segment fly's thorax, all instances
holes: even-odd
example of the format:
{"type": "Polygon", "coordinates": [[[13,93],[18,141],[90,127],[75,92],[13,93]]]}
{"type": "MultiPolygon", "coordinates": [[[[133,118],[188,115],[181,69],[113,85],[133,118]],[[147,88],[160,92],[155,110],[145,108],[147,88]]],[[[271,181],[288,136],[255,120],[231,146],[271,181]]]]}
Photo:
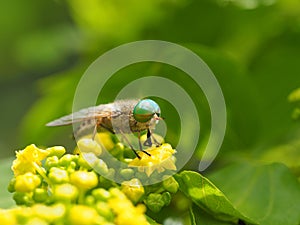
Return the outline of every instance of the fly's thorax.
{"type": "Polygon", "coordinates": [[[143,131],[148,129],[150,124],[150,121],[142,123],[143,122],[140,122],[136,121],[134,117],[133,118],[133,114],[131,114],[130,117],[129,121],[130,125],[130,130],[133,132],[138,132],[143,131]]]}
{"type": "Polygon", "coordinates": [[[134,108],[135,105],[137,104],[138,100],[121,100],[119,101],[114,102],[110,121],[106,120],[105,124],[110,125],[110,126],[112,130],[116,133],[121,133],[119,132],[126,133],[131,133],[132,131],[131,127],[133,126],[132,120],[133,118],[132,112],[134,108]]]}

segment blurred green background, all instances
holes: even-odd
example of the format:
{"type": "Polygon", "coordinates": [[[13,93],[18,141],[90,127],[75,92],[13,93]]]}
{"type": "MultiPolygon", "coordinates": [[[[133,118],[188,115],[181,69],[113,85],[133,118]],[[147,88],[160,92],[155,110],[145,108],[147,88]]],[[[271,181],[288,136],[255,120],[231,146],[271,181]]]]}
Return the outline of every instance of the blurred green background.
{"type": "MultiPolygon", "coordinates": [[[[71,137],[72,127],[49,128],[44,125],[53,119],[71,112],[73,96],[78,82],[87,67],[99,56],[105,52],[124,43],[140,40],[153,39],[174,42],[189,48],[200,56],[209,66],[217,77],[223,91],[226,102],[228,117],[226,135],[221,150],[213,163],[205,173],[226,195],[241,212],[264,225],[285,224],[298,225],[300,221],[299,185],[300,173],[300,123],[294,119],[300,115],[300,69],[300,0],[110,0],[55,0],[32,0],[22,1],[0,1],[0,22],[1,26],[0,45],[0,105],[1,109],[0,124],[0,160],[1,170],[6,177],[0,180],[1,191],[5,189],[11,176],[9,167],[15,150],[23,149],[27,145],[33,143],[39,146],[64,145],[71,152],[75,145],[71,137]],[[290,214],[285,214],[288,207],[290,214]]],[[[178,69],[156,63],[140,63],[122,69],[111,78],[101,92],[99,103],[111,102],[125,84],[142,76],[164,76],[178,83],[192,97],[200,114],[201,130],[200,142],[196,152],[186,168],[197,170],[199,161],[209,133],[210,125],[210,114],[208,104],[201,90],[191,79],[178,69]]],[[[167,141],[175,145],[179,134],[178,114],[171,105],[158,99],[168,126],[167,141]]],[[[198,224],[229,224],[224,222],[220,223],[197,208],[195,213],[198,224]]],[[[178,203],[155,217],[173,216],[178,218],[179,212],[171,208],[181,207],[178,203]]],[[[10,195],[3,191],[1,196],[2,207],[13,205],[10,195]]]]}
{"type": "MultiPolygon", "coordinates": [[[[14,0],[0,2],[0,21],[1,25],[0,46],[0,62],[1,66],[0,85],[1,99],[0,154],[1,158],[13,155],[15,150],[21,149],[32,142],[38,145],[63,145],[71,149],[75,146],[74,142],[70,137],[72,131],[70,127],[48,128],[44,124],[55,118],[71,112],[73,96],[78,80],[89,65],[104,52],[123,43],[147,39],[158,39],[177,43],[189,48],[201,56],[214,72],[223,90],[227,106],[228,124],[224,143],[214,167],[221,166],[229,162],[242,160],[270,162],[276,161],[282,162],[297,172],[299,165],[300,132],[298,123],[291,118],[294,105],[288,102],[288,95],[300,85],[300,65],[300,2],[296,0],[131,0],[124,1],[118,0],[111,1],[97,0],[82,1],[78,0],[59,0],[55,1],[37,0],[18,1],[14,0]]],[[[210,122],[209,109],[201,90],[183,74],[173,68],[152,63],[148,63],[141,65],[134,65],[119,72],[128,75],[119,80],[117,73],[109,82],[101,94],[101,102],[110,102],[122,86],[140,75],[154,75],[169,74],[169,78],[179,82],[192,96],[197,105],[203,126],[201,141],[195,160],[190,166],[196,168],[197,156],[201,156],[201,147],[205,141],[210,122]]],[[[167,104],[161,103],[168,121],[175,121],[177,117],[167,104]]],[[[170,132],[170,142],[176,142],[176,126],[170,132]]]]}

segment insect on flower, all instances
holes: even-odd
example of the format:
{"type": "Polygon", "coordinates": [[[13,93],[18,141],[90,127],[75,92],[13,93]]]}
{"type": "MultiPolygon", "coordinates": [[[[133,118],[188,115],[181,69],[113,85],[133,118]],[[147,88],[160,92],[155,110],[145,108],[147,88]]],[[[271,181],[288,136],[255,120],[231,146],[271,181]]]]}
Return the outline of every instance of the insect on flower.
{"type": "Polygon", "coordinates": [[[134,132],[138,133],[139,145],[139,150],[150,156],[148,152],[144,151],[140,140],[141,132],[147,131],[147,138],[143,145],[148,146],[152,146],[152,139],[158,146],[159,144],[152,134],[152,131],[159,120],[163,119],[160,115],[160,107],[156,102],[150,99],[144,99],[140,100],[120,100],[107,104],[101,104],[97,106],[86,108],[48,123],[46,126],[61,126],[65,125],[78,124],[78,126],[74,133],[76,137],[80,136],[87,131],[93,129],[93,137],[94,137],[98,129],[107,130],[114,134],[121,134],[124,139],[139,159],[140,157],[136,152],[124,134],[134,132]]]}

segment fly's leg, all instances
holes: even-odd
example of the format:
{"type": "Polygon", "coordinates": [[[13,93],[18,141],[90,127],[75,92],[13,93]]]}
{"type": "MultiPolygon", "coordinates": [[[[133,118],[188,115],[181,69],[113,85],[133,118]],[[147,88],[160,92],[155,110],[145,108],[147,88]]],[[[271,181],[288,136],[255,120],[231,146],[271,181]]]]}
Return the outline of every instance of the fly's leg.
{"type": "Polygon", "coordinates": [[[151,133],[149,128],[147,131],[147,138],[145,142],[144,141],[144,146],[152,147],[150,146],[152,146],[151,133]]]}
{"type": "Polygon", "coordinates": [[[147,131],[147,139],[144,143],[145,146],[150,146],[148,147],[152,146],[152,141],[153,140],[156,145],[156,147],[160,146],[162,144],[160,143],[159,143],[151,132],[149,128],[147,131]],[[152,140],[150,139],[152,138],[152,140]]]}
{"type": "Polygon", "coordinates": [[[94,127],[93,132],[92,140],[94,141],[95,137],[97,133],[97,131],[98,123],[96,123],[94,127]]]}
{"type": "Polygon", "coordinates": [[[133,147],[123,132],[119,130],[119,132],[122,136],[123,138],[127,143],[131,149],[140,160],[141,158],[134,149],[133,147]]]}
{"type": "MultiPolygon", "coordinates": [[[[158,142],[154,136],[155,135],[151,135],[152,138],[156,145],[156,147],[162,146],[160,145],[162,144],[158,142]]],[[[151,134],[152,134],[152,133],[151,132],[151,134]]]]}
{"type": "Polygon", "coordinates": [[[139,145],[140,150],[144,150],[143,149],[140,139],[141,135],[139,131],[138,133],[138,137],[139,145]]]}
{"type": "Polygon", "coordinates": [[[100,124],[100,126],[113,134],[115,134],[115,132],[111,129],[107,127],[102,124],[100,124]]]}
{"type": "Polygon", "coordinates": [[[140,138],[141,136],[139,131],[138,133],[138,138],[140,151],[141,151],[148,155],[149,156],[151,156],[151,154],[144,150],[143,149],[142,144],[140,138]]]}

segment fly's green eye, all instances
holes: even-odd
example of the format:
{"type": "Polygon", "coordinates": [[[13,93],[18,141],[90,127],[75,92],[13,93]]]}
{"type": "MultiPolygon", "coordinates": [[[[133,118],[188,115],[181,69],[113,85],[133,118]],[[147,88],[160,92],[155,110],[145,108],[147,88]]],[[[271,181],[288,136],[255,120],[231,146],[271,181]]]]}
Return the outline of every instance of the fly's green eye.
{"type": "Polygon", "coordinates": [[[151,120],[155,113],[156,114],[160,115],[160,109],[157,103],[154,101],[150,99],[142,99],[144,100],[140,100],[134,108],[133,113],[133,115],[136,121],[141,122],[146,122],[150,120],[151,120]]]}

